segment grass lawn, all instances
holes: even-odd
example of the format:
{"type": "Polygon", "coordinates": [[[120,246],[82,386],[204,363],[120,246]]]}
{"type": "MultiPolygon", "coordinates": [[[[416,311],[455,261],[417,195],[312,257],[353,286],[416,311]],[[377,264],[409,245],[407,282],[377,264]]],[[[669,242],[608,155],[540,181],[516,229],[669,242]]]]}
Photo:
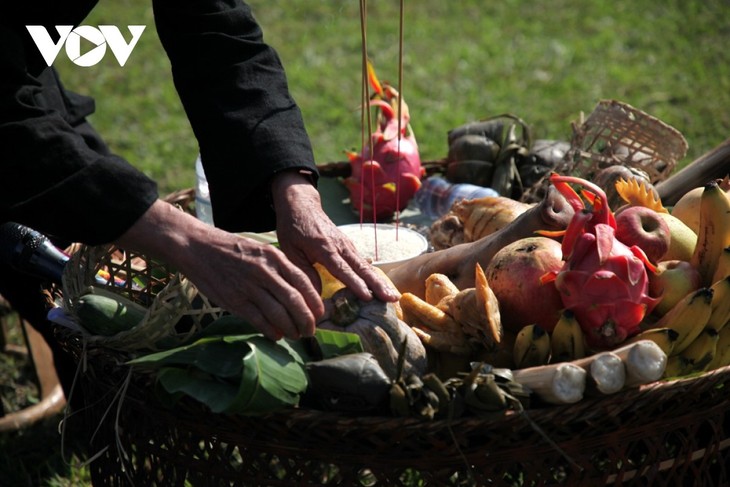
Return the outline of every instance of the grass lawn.
{"type": "MultiPolygon", "coordinates": [[[[423,0],[406,2],[402,91],[412,113],[412,123],[425,161],[446,156],[446,131],[463,123],[507,112],[516,114],[532,126],[536,138],[570,139],[572,122],[591,112],[600,99],[617,99],[645,111],[680,130],[690,144],[686,164],[730,136],[730,63],[726,48],[730,41],[730,8],[723,0],[650,2],[645,0],[543,1],[506,0],[501,2],[423,0]]],[[[159,181],[162,194],[192,185],[197,145],[172,86],[168,63],[154,30],[150,1],[141,0],[103,1],[86,24],[144,24],[148,26],[126,65],[120,68],[111,54],[95,67],[81,68],[70,63],[62,52],[56,63],[69,87],[96,96],[97,113],[92,120],[114,149],[159,181]]],[[[290,87],[303,112],[318,163],[344,160],[343,151],[360,144],[360,81],[361,45],[359,2],[335,0],[253,0],[252,5],[268,41],[278,49],[289,76],[290,87]]],[[[397,84],[398,74],[399,1],[369,0],[367,38],[368,52],[381,78],[397,84]]]]}
{"type": "MultiPolygon", "coordinates": [[[[600,99],[617,99],[649,113],[681,131],[689,142],[689,152],[680,165],[684,165],[723,142],[730,134],[730,7],[725,0],[593,0],[504,0],[496,3],[479,0],[422,0],[406,2],[402,89],[424,161],[445,157],[447,130],[464,123],[508,112],[519,116],[532,126],[535,137],[570,140],[572,123],[583,113],[589,114],[600,99]]],[[[82,68],[70,63],[62,50],[56,63],[68,88],[97,98],[97,112],[91,119],[113,149],[159,182],[161,194],[192,186],[197,145],[173,88],[167,60],[154,30],[151,2],[144,0],[103,1],[84,24],[143,24],[148,26],[124,68],[109,54],[96,67],[82,68]]],[[[289,75],[290,88],[302,109],[319,163],[344,160],[343,150],[356,147],[360,140],[360,82],[361,44],[359,2],[338,0],[250,0],[268,41],[277,48],[289,75]]],[[[0,479],[18,478],[18,485],[86,485],[84,472],[62,466],[54,423],[18,435],[0,437],[0,466],[0,479]]],[[[368,1],[367,50],[381,78],[397,84],[398,70],[399,1],[372,0],[368,1]]]]}

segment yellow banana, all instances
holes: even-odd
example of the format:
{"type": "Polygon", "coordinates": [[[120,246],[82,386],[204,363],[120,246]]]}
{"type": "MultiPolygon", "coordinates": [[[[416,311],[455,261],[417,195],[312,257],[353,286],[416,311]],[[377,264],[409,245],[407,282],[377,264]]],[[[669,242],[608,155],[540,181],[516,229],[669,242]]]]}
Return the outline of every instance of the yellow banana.
{"type": "Polygon", "coordinates": [[[627,345],[643,340],[649,340],[653,342],[668,356],[672,354],[674,346],[679,337],[678,332],[671,328],[664,327],[662,328],[653,328],[643,331],[638,334],[631,337],[623,343],[627,345]]]}
{"type": "Polygon", "coordinates": [[[713,283],[718,281],[726,277],[730,276],[730,246],[723,248],[718,259],[718,262],[712,280],[713,283]]]}
{"type": "Polygon", "coordinates": [[[586,355],[584,340],[584,334],[573,312],[565,308],[562,312],[553,330],[550,338],[551,352],[551,363],[569,361],[582,358],[586,355]]]}
{"type": "MultiPolygon", "coordinates": [[[[678,361],[678,364],[672,364],[672,367],[678,367],[679,371],[671,371],[679,376],[686,375],[697,372],[701,372],[706,370],[714,359],[716,352],[719,335],[714,329],[707,328],[683,351],[671,358],[671,361],[678,361]]],[[[669,369],[669,362],[667,366],[669,369]]]]}
{"type": "Polygon", "coordinates": [[[667,361],[663,376],[663,378],[673,378],[680,377],[685,374],[686,364],[684,358],[679,355],[674,355],[667,358],[667,361]]]}
{"type": "Polygon", "coordinates": [[[519,369],[544,365],[548,363],[550,355],[550,335],[542,328],[536,324],[531,324],[523,327],[517,334],[513,351],[515,366],[519,369]]]}
{"type": "Polygon", "coordinates": [[[679,336],[673,347],[672,355],[675,355],[683,351],[703,331],[712,311],[711,305],[713,293],[712,289],[708,287],[703,287],[689,294],[680,301],[656,322],[652,325],[650,329],[659,328],[670,328],[677,332],[679,336]]]}
{"type": "Polygon", "coordinates": [[[706,325],[707,328],[711,328],[718,332],[723,329],[730,319],[730,274],[714,283],[711,288],[713,290],[713,294],[711,307],[712,311],[706,325]]]}
{"type": "Polygon", "coordinates": [[[690,262],[700,273],[703,286],[710,286],[724,248],[730,246],[730,198],[719,186],[716,180],[712,180],[705,186],[700,198],[700,217],[697,243],[693,252],[690,262]]]}
{"type": "Polygon", "coordinates": [[[711,363],[708,365],[707,370],[713,370],[730,365],[730,326],[726,326],[719,332],[715,355],[711,363]]]}

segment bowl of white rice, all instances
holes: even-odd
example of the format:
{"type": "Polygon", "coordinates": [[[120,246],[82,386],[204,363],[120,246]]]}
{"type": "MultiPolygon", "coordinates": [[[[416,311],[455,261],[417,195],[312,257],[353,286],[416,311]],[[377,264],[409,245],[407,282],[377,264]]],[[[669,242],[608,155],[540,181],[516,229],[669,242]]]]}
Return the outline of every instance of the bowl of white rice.
{"type": "Polygon", "coordinates": [[[337,226],[343,233],[350,238],[359,253],[386,273],[401,264],[415,257],[424,253],[428,250],[428,240],[415,230],[401,226],[397,226],[390,224],[380,224],[364,223],[362,224],[350,224],[337,226]]]}

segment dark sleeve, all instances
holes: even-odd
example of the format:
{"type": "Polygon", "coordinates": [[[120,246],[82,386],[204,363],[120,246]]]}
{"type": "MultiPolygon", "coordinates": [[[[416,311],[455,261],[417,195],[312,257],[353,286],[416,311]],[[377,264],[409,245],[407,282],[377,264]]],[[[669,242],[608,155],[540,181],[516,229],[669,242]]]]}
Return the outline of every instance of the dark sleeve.
{"type": "Polygon", "coordinates": [[[157,31],[170,59],[174,82],[199,143],[203,162],[210,187],[216,225],[231,231],[259,231],[271,229],[274,224],[274,216],[270,204],[269,181],[276,172],[291,168],[307,168],[317,174],[309,139],[298,107],[289,92],[284,71],[276,52],[264,42],[262,33],[248,6],[237,0],[154,0],[154,6],[157,31]]]}
{"type": "Polygon", "coordinates": [[[36,61],[37,53],[28,54],[27,32],[0,22],[0,64],[2,71],[0,78],[0,159],[0,221],[16,221],[63,240],[97,244],[111,241],[120,235],[145,212],[157,197],[157,189],[154,183],[119,157],[92,149],[74,126],[84,114],[67,109],[65,95],[59,85],[45,82],[50,68],[33,76],[34,69],[29,69],[29,60],[36,61]]]}

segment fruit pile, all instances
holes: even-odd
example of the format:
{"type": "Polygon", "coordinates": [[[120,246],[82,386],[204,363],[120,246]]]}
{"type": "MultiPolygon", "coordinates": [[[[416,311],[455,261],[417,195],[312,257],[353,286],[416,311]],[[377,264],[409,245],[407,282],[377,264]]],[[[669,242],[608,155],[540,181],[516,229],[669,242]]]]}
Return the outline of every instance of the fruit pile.
{"type": "MultiPolygon", "coordinates": [[[[550,403],[573,402],[592,392],[609,394],[637,384],[695,374],[730,365],[730,277],[730,187],[728,180],[711,181],[681,198],[671,212],[663,207],[652,185],[644,181],[619,178],[614,185],[622,203],[611,209],[604,190],[586,179],[553,175],[550,181],[575,211],[564,230],[538,231],[539,235],[512,238],[491,256],[478,258],[472,287],[457,287],[447,276],[457,276],[460,265],[447,263],[427,277],[422,291],[401,277],[424,266],[425,259],[442,260],[438,250],[388,275],[402,292],[401,307],[404,321],[412,326],[432,355],[437,355],[442,377],[467,373],[471,364],[484,363],[512,370],[515,379],[550,403]],[[474,298],[455,307],[455,297],[469,293],[474,298]]],[[[454,204],[465,223],[475,214],[486,223],[505,214],[499,197],[454,204]]],[[[464,261],[471,262],[481,239],[497,239],[517,224],[521,213],[470,243],[455,245],[464,261]]],[[[432,229],[441,231],[437,221],[432,229]]]]}
{"type": "MultiPolygon", "coordinates": [[[[596,182],[554,174],[541,202],[516,208],[502,197],[455,204],[471,240],[416,256],[384,274],[402,294],[399,303],[362,302],[322,267],[318,267],[326,309],[314,341],[269,343],[244,320],[224,313],[197,333],[185,332],[185,342],[173,349],[160,339],[155,354],[145,347],[130,353],[130,365],[152,371],[174,399],[183,391],[202,401],[219,398],[207,405],[214,411],[251,413],[295,405],[362,413],[432,418],[495,413],[547,404],[573,404],[588,395],[605,395],[658,380],[689,376],[730,364],[730,180],[714,181],[687,193],[670,211],[663,207],[652,185],[644,180],[618,178],[610,190],[621,197],[616,204],[596,182]],[[220,355],[225,348],[236,368],[220,368],[220,355]],[[259,381],[263,393],[253,398],[240,395],[259,381]],[[218,396],[198,391],[219,391],[225,383],[226,393],[218,396]],[[248,358],[242,365],[237,358],[243,352],[248,358]]],[[[101,291],[77,296],[72,315],[88,335],[118,336],[137,329],[154,312],[117,294],[101,291]]]]}

